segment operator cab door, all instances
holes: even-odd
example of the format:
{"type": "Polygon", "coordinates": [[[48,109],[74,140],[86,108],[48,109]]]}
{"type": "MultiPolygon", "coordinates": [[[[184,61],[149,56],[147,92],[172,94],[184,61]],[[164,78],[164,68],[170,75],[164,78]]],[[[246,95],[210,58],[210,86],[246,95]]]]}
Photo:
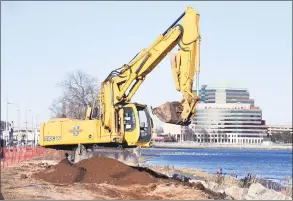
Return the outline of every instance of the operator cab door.
{"type": "Polygon", "coordinates": [[[151,140],[152,129],[153,125],[152,120],[148,111],[147,106],[143,105],[137,105],[138,114],[140,123],[139,122],[140,130],[140,136],[138,140],[139,143],[143,143],[148,142],[151,140]]]}
{"type": "Polygon", "coordinates": [[[140,136],[139,118],[137,109],[135,105],[133,104],[128,104],[124,106],[123,105],[124,116],[123,114],[124,133],[125,139],[128,145],[129,146],[133,146],[137,143],[140,136]]]}

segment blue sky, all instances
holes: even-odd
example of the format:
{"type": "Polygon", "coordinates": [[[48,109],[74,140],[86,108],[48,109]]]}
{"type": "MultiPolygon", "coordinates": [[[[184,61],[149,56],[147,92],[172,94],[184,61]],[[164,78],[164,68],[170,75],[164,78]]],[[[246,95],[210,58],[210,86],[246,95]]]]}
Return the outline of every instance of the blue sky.
{"type": "MultiPolygon", "coordinates": [[[[25,108],[31,108],[32,112],[27,115],[37,117],[39,122],[47,120],[50,116],[49,107],[51,103],[61,92],[55,84],[65,78],[66,73],[79,69],[91,74],[102,80],[106,77],[111,70],[119,67],[134,57],[138,51],[149,46],[185,9],[188,4],[199,12],[201,16],[200,22],[202,39],[201,46],[201,65],[200,84],[211,84],[218,81],[235,81],[241,86],[249,89],[251,97],[263,111],[263,118],[270,124],[287,123],[292,122],[292,2],[195,2],[53,2],[1,2],[1,119],[6,120],[6,98],[20,105],[21,111],[21,125],[25,120],[25,108]]],[[[167,101],[180,100],[182,96],[175,89],[170,68],[169,58],[165,58],[149,76],[134,97],[134,101],[157,106],[167,101]]],[[[17,121],[17,115],[16,106],[9,105],[9,120],[17,121]]]]}

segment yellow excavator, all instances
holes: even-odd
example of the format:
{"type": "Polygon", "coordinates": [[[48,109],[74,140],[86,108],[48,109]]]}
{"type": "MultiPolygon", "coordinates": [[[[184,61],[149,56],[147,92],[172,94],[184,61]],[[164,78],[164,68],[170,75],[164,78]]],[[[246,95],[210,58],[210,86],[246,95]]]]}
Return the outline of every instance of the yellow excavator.
{"type": "Polygon", "coordinates": [[[107,77],[101,84],[99,95],[92,105],[87,108],[84,120],[80,120],[68,118],[54,118],[45,123],[41,124],[40,133],[40,146],[57,149],[68,150],[73,151],[71,155],[71,160],[75,162],[95,156],[104,156],[114,158],[129,165],[135,166],[139,163],[140,147],[149,147],[152,135],[153,123],[147,105],[136,103],[131,103],[132,98],[147,76],[159,63],[163,59],[178,45],[178,53],[171,55],[171,63],[173,76],[176,88],[183,96],[182,101],[168,102],[156,108],[151,108],[153,114],[157,116],[162,122],[167,123],[186,126],[189,125],[196,112],[196,104],[200,99],[198,95],[199,85],[200,59],[200,37],[199,20],[200,16],[193,8],[188,6],[183,14],[163,33],[147,48],[139,52],[128,64],[124,64],[121,68],[111,71],[107,77]],[[193,91],[194,75],[196,74],[196,92],[193,91]],[[182,18],[182,24],[178,23],[182,18]]]}

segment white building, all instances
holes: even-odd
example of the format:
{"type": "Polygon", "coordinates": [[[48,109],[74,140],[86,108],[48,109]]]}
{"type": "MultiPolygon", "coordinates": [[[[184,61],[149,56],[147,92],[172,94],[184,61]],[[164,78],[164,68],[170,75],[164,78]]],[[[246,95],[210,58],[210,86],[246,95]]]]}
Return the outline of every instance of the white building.
{"type": "Polygon", "coordinates": [[[174,138],[178,141],[182,141],[183,140],[182,135],[182,130],[180,125],[169,124],[167,123],[163,123],[163,128],[165,136],[166,135],[176,137],[174,138]]]}
{"type": "Polygon", "coordinates": [[[271,137],[274,134],[285,132],[290,132],[292,136],[292,125],[269,125],[267,127],[268,129],[268,133],[271,137]]]}
{"type": "Polygon", "coordinates": [[[192,124],[188,127],[183,127],[181,132],[187,133],[189,130],[189,135],[193,136],[192,141],[196,141],[200,143],[225,143],[254,144],[258,144],[263,142],[263,137],[267,135],[267,129],[262,120],[262,113],[260,109],[253,107],[249,104],[238,104],[228,103],[218,104],[212,103],[208,104],[204,103],[199,103],[197,106],[197,112],[195,117],[192,121],[192,124]]]}
{"type": "Polygon", "coordinates": [[[2,137],[6,142],[6,144],[9,144],[9,140],[13,145],[17,145],[21,143],[31,145],[35,144],[36,145],[39,143],[40,133],[39,129],[32,130],[30,129],[24,129],[20,128],[22,129],[14,129],[13,132],[12,136],[10,135],[9,137],[9,132],[7,131],[3,131],[2,134],[3,134],[2,137]]]}

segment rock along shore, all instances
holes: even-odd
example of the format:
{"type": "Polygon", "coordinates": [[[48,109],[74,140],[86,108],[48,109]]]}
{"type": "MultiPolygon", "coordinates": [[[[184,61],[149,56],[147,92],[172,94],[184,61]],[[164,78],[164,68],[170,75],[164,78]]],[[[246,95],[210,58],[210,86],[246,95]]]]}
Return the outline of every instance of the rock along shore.
{"type": "Polygon", "coordinates": [[[240,183],[240,181],[235,178],[227,177],[223,177],[207,173],[203,171],[197,169],[187,168],[176,168],[168,166],[160,166],[144,165],[149,168],[160,173],[167,175],[170,177],[174,177],[175,174],[177,178],[184,179],[188,179],[190,183],[195,183],[199,182],[203,184],[204,187],[212,191],[225,194],[231,197],[236,200],[292,200],[292,186],[285,188],[280,191],[276,191],[272,189],[265,188],[262,184],[256,182],[252,183],[248,186],[244,187],[240,183]]]}

